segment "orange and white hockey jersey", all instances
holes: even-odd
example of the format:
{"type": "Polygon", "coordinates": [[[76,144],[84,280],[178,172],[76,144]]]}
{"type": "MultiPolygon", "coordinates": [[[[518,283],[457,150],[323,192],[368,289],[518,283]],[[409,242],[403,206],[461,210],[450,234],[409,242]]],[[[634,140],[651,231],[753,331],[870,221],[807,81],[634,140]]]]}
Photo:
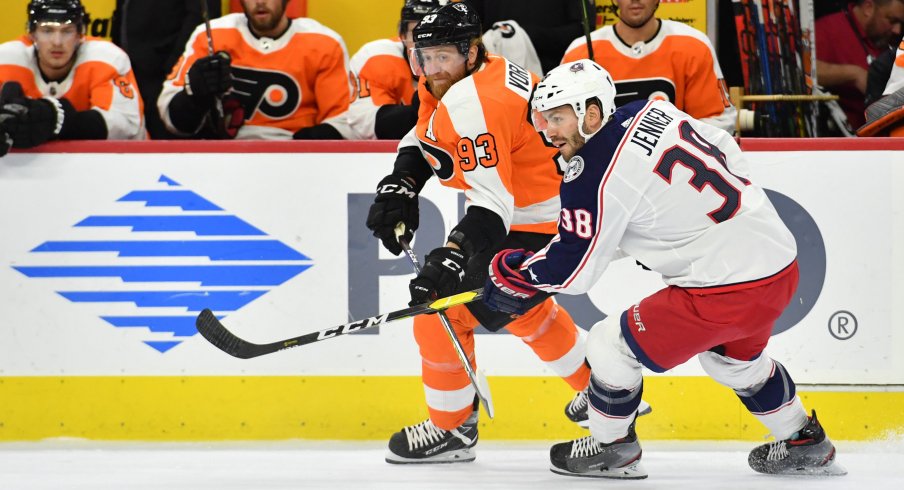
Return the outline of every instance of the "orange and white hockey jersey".
{"type": "Polygon", "coordinates": [[[897,91],[904,87],[904,42],[903,40],[897,48],[895,61],[888,81],[885,89],[882,95],[888,95],[897,91]]]}
{"type": "Polygon", "coordinates": [[[416,88],[416,81],[413,77],[409,64],[404,55],[404,43],[397,37],[393,39],[382,39],[369,42],[362,46],[351,59],[350,64],[351,70],[349,74],[353,91],[353,100],[344,116],[345,120],[335,118],[327,121],[339,131],[345,139],[376,139],[376,118],[380,106],[400,104],[411,105],[416,88]]]}
{"type": "MultiPolygon", "coordinates": [[[[595,60],[609,72],[617,86],[616,104],[617,108],[636,99],[669,100],[679,109],[697,119],[720,128],[732,134],[735,130],[737,112],[729,100],[724,78],[712,44],[703,33],[683,23],[667,20],[661,20],[660,30],[647,42],[639,42],[630,47],[620,39],[611,25],[595,30],[590,34],[595,60]]],[[[562,64],[589,57],[585,38],[581,37],[574,40],[565,52],[562,64]]]]}
{"type": "MultiPolygon", "coordinates": [[[[454,84],[439,103],[429,92],[423,82],[419,85],[420,113],[415,131],[418,142],[426,158],[443,185],[463,190],[467,199],[466,206],[475,205],[485,208],[500,216],[508,230],[555,234],[560,204],[558,193],[562,173],[557,150],[545,142],[540,134],[535,131],[528,117],[528,101],[537,76],[501,57],[491,55],[477,72],[454,84]]],[[[399,146],[411,145],[411,140],[407,136],[399,146]]]]}
{"type": "MultiPolygon", "coordinates": [[[[277,39],[255,37],[250,30],[245,15],[238,12],[210,21],[215,51],[225,51],[230,55],[234,82],[231,93],[241,101],[245,110],[245,122],[238,132],[237,139],[291,139],[293,134],[300,129],[313,126],[346,111],[350,101],[348,54],[343,40],[336,32],[309,18],[292,19],[288,30],[277,39]]],[[[173,124],[168,109],[172,98],[184,89],[187,73],[195,61],[209,55],[205,29],[202,24],[194,31],[187,44],[185,51],[165,83],[157,103],[162,119],[170,131],[181,133],[173,124]]]]}
{"type": "Polygon", "coordinates": [[[61,82],[46,82],[40,73],[34,45],[22,39],[0,44],[0,82],[15,81],[21,84],[25,96],[32,98],[51,97],[68,100],[77,111],[95,110],[100,113],[107,127],[107,138],[113,140],[140,140],[146,137],[142,102],[128,56],[119,47],[107,41],[85,37],[74,54],[75,62],[70,72],[61,82]]]}

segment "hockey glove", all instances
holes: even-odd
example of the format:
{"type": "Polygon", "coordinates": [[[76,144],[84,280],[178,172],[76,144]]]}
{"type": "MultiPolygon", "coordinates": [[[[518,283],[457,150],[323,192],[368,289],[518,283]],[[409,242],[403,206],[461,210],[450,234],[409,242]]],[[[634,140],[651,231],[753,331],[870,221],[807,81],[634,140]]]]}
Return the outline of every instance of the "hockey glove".
{"type": "Polygon", "coordinates": [[[404,177],[393,175],[389,175],[379,182],[377,187],[375,200],[369,210],[366,222],[367,228],[373,231],[373,235],[381,240],[385,248],[394,255],[400,255],[402,249],[395,235],[395,229],[399,223],[404,224],[405,232],[400,238],[410,242],[419,225],[419,218],[418,197],[413,183],[404,177]]]}
{"type": "Polygon", "coordinates": [[[419,275],[409,283],[409,289],[411,298],[410,307],[442,297],[449,296],[457,292],[464,278],[468,259],[467,255],[463,251],[449,247],[441,247],[433,250],[426,257],[424,265],[419,275]]]}
{"type": "Polygon", "coordinates": [[[57,137],[62,129],[64,117],[64,109],[58,100],[50,98],[32,99],[25,97],[20,97],[5,101],[0,109],[0,118],[7,134],[16,148],[33,148],[57,137]]]}
{"type": "Polygon", "coordinates": [[[506,249],[497,253],[491,261],[489,267],[489,275],[484,288],[483,302],[491,309],[505,313],[522,315],[536,304],[533,299],[539,291],[524,276],[519,270],[521,264],[534,254],[523,249],[506,249]]]}
{"type": "Polygon", "coordinates": [[[221,51],[213,55],[201,58],[194,62],[189,70],[186,78],[185,89],[186,93],[198,102],[207,103],[211,98],[223,95],[232,87],[233,83],[231,71],[231,59],[227,52],[221,51]]]}
{"type": "Polygon", "coordinates": [[[293,134],[293,139],[298,140],[340,140],[344,139],[341,133],[332,125],[328,123],[321,123],[316,125],[300,129],[293,134]]]}
{"type": "MultiPolygon", "coordinates": [[[[0,153],[0,157],[5,156],[9,151],[13,144],[13,140],[9,133],[6,129],[4,123],[0,120],[0,153]]],[[[3,118],[0,115],[0,119],[3,118]]]]}

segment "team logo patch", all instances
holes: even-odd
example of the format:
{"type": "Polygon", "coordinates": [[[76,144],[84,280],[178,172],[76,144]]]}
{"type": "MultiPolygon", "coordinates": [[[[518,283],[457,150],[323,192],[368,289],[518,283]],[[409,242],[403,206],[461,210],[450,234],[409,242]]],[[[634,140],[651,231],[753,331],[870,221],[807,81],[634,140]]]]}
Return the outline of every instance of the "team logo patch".
{"type": "Polygon", "coordinates": [[[584,162],[581,156],[574,156],[568,163],[564,175],[563,179],[565,183],[571,182],[580,176],[584,168],[584,162]]]}

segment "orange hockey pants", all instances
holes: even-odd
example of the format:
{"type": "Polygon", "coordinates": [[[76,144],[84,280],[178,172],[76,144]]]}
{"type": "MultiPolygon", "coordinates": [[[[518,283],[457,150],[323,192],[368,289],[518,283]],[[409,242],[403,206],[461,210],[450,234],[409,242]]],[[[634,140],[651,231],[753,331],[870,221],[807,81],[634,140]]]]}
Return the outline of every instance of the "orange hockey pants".
{"type": "MultiPolygon", "coordinates": [[[[464,423],[472,412],[475,392],[450,340],[444,330],[438,315],[421,315],[414,318],[414,332],[422,360],[422,377],[430,418],[437,427],[446,430],[454,429],[464,423]]],[[[585,362],[585,331],[578,329],[567,311],[550,298],[508,324],[505,328],[528,345],[547,366],[560,376],[576,391],[585,389],[589,382],[590,370],[585,362]]],[[[474,342],[474,330],[478,325],[478,321],[465,306],[460,306],[445,311],[472,365],[476,369],[474,342]]]]}

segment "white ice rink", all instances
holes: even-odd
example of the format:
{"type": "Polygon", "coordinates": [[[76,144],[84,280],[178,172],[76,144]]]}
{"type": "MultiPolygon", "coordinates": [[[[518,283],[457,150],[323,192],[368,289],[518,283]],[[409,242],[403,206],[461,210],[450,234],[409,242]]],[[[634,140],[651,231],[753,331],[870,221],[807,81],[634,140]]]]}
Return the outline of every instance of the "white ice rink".
{"type": "Polygon", "coordinates": [[[219,490],[357,488],[396,490],[407,489],[564,489],[579,488],[634,489],[775,489],[814,490],[847,489],[863,490],[904,488],[904,440],[869,443],[836,443],[839,453],[838,459],[850,472],[844,477],[774,477],[755,474],[746,464],[747,452],[754,444],[731,442],[695,443],[651,441],[644,443],[644,463],[650,475],[647,480],[625,481],[564,477],[548,471],[548,444],[480,442],[476,462],[450,465],[390,465],[383,461],[385,443],[310,442],[185,444],[151,444],[68,441],[0,444],[0,489],[5,490],[178,490],[219,490]]]}

